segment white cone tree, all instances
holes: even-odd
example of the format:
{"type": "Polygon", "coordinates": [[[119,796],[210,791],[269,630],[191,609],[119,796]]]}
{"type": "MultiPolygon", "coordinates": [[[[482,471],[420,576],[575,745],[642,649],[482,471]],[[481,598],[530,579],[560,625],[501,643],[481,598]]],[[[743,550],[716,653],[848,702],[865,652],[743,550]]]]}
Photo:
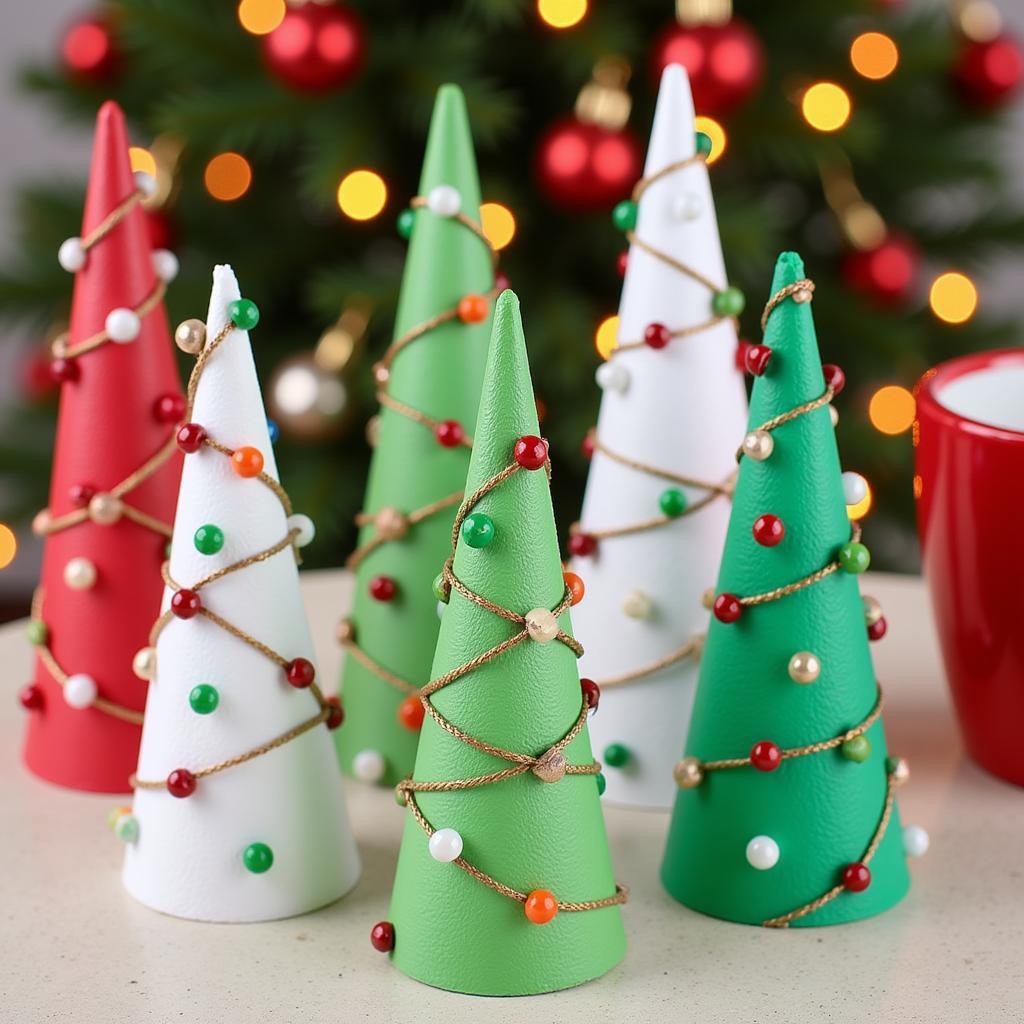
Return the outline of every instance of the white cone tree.
{"type": "Polygon", "coordinates": [[[607,801],[659,808],[670,808],[676,791],[671,769],[683,750],[697,679],[699,649],[683,653],[706,629],[708,614],[701,597],[715,582],[730,511],[727,491],[736,468],[735,451],[746,427],[747,407],[742,375],[736,365],[737,335],[733,318],[742,306],[742,296],[727,285],[707,168],[697,148],[693,105],[686,71],[673,64],[663,74],[638,204],[620,204],[615,217],[631,242],[620,307],[619,347],[597,373],[603,395],[581,518],[570,540],[574,569],[586,583],[586,597],[573,611],[575,629],[586,651],[580,673],[602,685],[600,707],[590,726],[596,756],[605,763],[607,801]]]}
{"type": "MultiPolygon", "coordinates": [[[[247,330],[258,318],[258,309],[241,297],[231,267],[216,267],[203,349],[188,392],[192,404],[178,440],[186,452],[161,619],[158,628],[133,809],[116,820],[115,831],[128,842],[123,881],[131,894],[152,908],[182,917],[214,921],[250,921],[292,916],[332,902],[353,886],[360,871],[328,727],[337,724],[340,714],[323,697],[313,675],[311,638],[299,591],[295,547],[309,541],[312,529],[306,517],[294,516],[280,486],[247,330]]],[[[136,659],[141,669],[153,663],[152,649],[136,659]]],[[[201,325],[195,325],[191,338],[202,339],[201,325]]]]}

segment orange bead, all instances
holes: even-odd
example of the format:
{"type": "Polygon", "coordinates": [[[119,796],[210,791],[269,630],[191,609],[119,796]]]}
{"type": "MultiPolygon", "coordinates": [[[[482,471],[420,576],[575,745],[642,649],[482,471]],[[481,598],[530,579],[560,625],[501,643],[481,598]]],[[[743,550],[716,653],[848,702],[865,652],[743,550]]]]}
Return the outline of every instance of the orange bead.
{"type": "Polygon", "coordinates": [[[475,294],[470,294],[463,297],[458,303],[457,312],[460,319],[465,323],[479,323],[487,318],[489,310],[488,300],[483,296],[475,294]]]}
{"type": "Polygon", "coordinates": [[[580,576],[573,572],[568,571],[563,573],[565,583],[571,594],[571,602],[572,606],[576,605],[583,599],[585,592],[585,586],[583,581],[580,576]]]}
{"type": "Polygon", "coordinates": [[[409,696],[401,702],[396,713],[401,725],[413,732],[419,731],[423,723],[425,715],[425,710],[420,699],[415,696],[409,696]]]}
{"type": "Polygon", "coordinates": [[[258,476],[263,471],[264,461],[262,453],[256,448],[249,446],[244,446],[235,450],[231,457],[232,467],[236,474],[244,478],[250,478],[258,476]]]}
{"type": "Polygon", "coordinates": [[[524,906],[524,910],[527,917],[532,923],[540,925],[548,923],[555,917],[558,911],[557,902],[552,893],[546,890],[538,889],[529,893],[524,906]]]}

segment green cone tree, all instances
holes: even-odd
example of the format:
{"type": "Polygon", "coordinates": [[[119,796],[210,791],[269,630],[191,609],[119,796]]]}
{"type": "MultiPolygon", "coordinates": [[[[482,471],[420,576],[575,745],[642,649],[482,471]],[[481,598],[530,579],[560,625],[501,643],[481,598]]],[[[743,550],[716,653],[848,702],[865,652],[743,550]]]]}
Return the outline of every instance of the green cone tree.
{"type": "MultiPolygon", "coordinates": [[[[341,673],[346,720],[336,739],[342,769],[367,781],[394,784],[412,770],[419,733],[418,702],[410,691],[427,680],[440,622],[431,584],[447,554],[457,500],[414,524],[404,518],[462,490],[470,451],[458,438],[460,430],[467,436],[477,413],[490,321],[489,310],[481,320],[467,322],[457,315],[437,325],[396,353],[383,386],[391,398],[426,417],[422,420],[383,404],[376,427],[376,444],[363,506],[364,523],[359,536],[359,548],[390,530],[395,537],[380,544],[357,562],[354,608],[338,635],[347,649],[341,673]],[[395,679],[389,682],[371,666],[378,666],[395,679]]],[[[457,218],[422,205],[402,216],[411,233],[394,334],[396,341],[440,314],[456,310],[465,296],[487,296],[494,284],[492,254],[487,244],[457,218]]],[[[420,184],[420,197],[458,195],[460,212],[479,224],[480,191],[464,96],[458,87],[448,84],[437,91],[420,184]]]]}
{"type": "MultiPolygon", "coordinates": [[[[606,972],[623,957],[625,941],[596,780],[567,610],[558,615],[559,639],[539,643],[530,636],[428,696],[438,714],[472,739],[539,759],[582,724],[561,752],[571,768],[556,781],[543,782],[530,766],[507,778],[457,791],[412,792],[387,925],[377,926],[392,939],[394,964],[403,972],[430,985],[461,992],[498,995],[531,994],[573,986],[606,972]],[[529,902],[490,887],[464,869],[463,861],[525,897],[541,889],[559,901],[559,911],[546,923],[537,923],[529,902]],[[445,831],[448,853],[433,848],[413,809],[417,807],[430,827],[445,831]],[[574,911],[561,904],[593,901],[612,905],[574,911]],[[440,859],[453,853],[453,846],[463,854],[455,864],[440,859]]],[[[453,564],[454,576],[473,592],[523,617],[535,609],[559,610],[567,601],[546,471],[540,466],[515,472],[475,503],[472,514],[489,516],[494,528],[491,541],[481,548],[470,545],[462,529],[453,564]]],[[[517,298],[507,290],[499,297],[466,491],[468,496],[512,463],[518,439],[538,435],[538,421],[517,298]]],[[[432,676],[435,681],[520,632],[525,628],[468,599],[455,586],[443,616],[432,676]]],[[[514,762],[468,745],[428,715],[423,726],[412,783],[471,779],[516,767],[514,762]]]]}
{"type": "MultiPolygon", "coordinates": [[[[718,585],[715,614],[708,633],[685,758],[677,767],[678,792],[662,870],[663,883],[674,897],[699,912],[741,923],[810,926],[849,922],[884,911],[903,898],[909,884],[897,807],[886,816],[887,799],[906,774],[906,764],[888,759],[882,717],[876,717],[862,734],[814,752],[788,757],[785,752],[845,736],[869,721],[878,695],[856,572],[865,567],[867,551],[852,541],[830,412],[827,402],[770,430],[771,444],[750,433],[745,441],[718,585]],[[803,579],[832,564],[840,567],[813,583],[764,603],[734,605],[730,598],[760,595],[803,579]],[[714,761],[749,758],[751,762],[715,770],[714,761]],[[830,900],[799,916],[790,915],[829,893],[830,900]],[[868,876],[856,866],[868,860],[868,876]]],[[[750,410],[750,430],[823,395],[826,388],[807,292],[780,300],[768,318],[764,343],[772,351],[765,372],[754,383],[750,410]]],[[[804,279],[804,265],[796,253],[782,253],[776,265],[772,296],[804,279]]]]}

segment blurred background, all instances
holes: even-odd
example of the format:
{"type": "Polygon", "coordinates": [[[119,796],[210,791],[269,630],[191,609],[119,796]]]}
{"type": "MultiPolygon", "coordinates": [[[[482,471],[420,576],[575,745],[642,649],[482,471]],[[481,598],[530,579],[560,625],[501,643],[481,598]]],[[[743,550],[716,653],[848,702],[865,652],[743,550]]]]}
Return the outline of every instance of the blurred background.
{"type": "Polygon", "coordinates": [[[843,466],[866,477],[870,494],[852,514],[866,519],[875,567],[914,571],[918,563],[913,521],[912,387],[929,365],[966,351],[1019,345],[1024,336],[1024,107],[1015,102],[1023,74],[1024,0],[788,0],[787,4],[735,0],[454,0],[411,4],[403,0],[116,0],[96,6],[77,0],[19,5],[0,33],[0,425],[0,618],[25,614],[42,550],[27,525],[46,502],[57,394],[48,372],[48,342],[66,326],[73,280],[57,265],[56,248],[79,231],[94,112],[106,97],[118,99],[130,119],[135,167],[156,175],[158,188],[148,203],[154,245],[175,250],[183,269],[167,295],[171,323],[206,312],[211,265],[230,261],[264,315],[254,341],[270,414],[280,426],[279,460],[295,504],[319,524],[306,565],[340,565],[352,544],[369,455],[364,426],[375,410],[369,367],[389,339],[405,251],[397,223],[416,187],[427,123],[437,86],[451,79],[466,91],[480,167],[484,229],[503,252],[503,267],[523,301],[545,433],[553,441],[555,506],[563,532],[578,512],[587,465],[580,446],[600,402],[593,372],[614,344],[623,241],[608,216],[639,176],[660,68],[675,59],[689,68],[702,128],[712,139],[712,179],[729,277],[748,297],[742,333],[753,341],[777,251],[798,248],[817,284],[815,312],[822,355],[847,371],[838,431],[843,466]]]}

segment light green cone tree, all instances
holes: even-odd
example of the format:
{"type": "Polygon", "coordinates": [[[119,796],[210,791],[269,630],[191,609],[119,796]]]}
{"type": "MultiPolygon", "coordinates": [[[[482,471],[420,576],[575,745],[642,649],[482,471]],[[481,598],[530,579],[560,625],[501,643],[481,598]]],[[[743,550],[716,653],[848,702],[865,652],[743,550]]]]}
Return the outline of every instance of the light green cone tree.
{"type": "MultiPolygon", "coordinates": [[[[410,693],[384,679],[356,655],[362,652],[375,664],[415,688],[427,681],[438,630],[437,601],[431,584],[447,554],[457,501],[405,529],[404,535],[381,544],[358,563],[350,635],[342,669],[342,690],[346,719],[336,738],[341,767],[367,781],[393,784],[412,770],[419,733],[414,697],[412,723],[399,721],[399,707],[410,693]],[[379,601],[370,594],[373,581],[381,577],[395,585],[393,598],[379,601]]],[[[446,448],[431,426],[385,405],[380,409],[376,442],[363,509],[371,520],[360,530],[359,547],[379,536],[382,527],[371,519],[382,512],[394,527],[394,511],[403,517],[462,490],[470,451],[463,443],[446,448]]],[[[488,295],[494,282],[491,252],[486,243],[456,218],[423,205],[403,216],[412,226],[394,333],[395,340],[442,313],[455,310],[466,295],[488,295]]],[[[390,397],[438,422],[456,421],[468,436],[477,413],[490,321],[489,312],[481,322],[465,322],[457,316],[438,325],[397,353],[385,386],[390,397]]],[[[480,190],[464,98],[457,86],[447,84],[439,90],[430,127],[420,186],[421,197],[438,196],[442,210],[456,189],[460,212],[479,224],[480,190]]],[[[347,632],[344,621],[338,639],[347,632]]]]}
{"type": "MultiPolygon", "coordinates": [[[[782,759],[774,770],[760,770],[752,764],[713,771],[693,764],[752,756],[755,745],[768,740],[784,751],[843,736],[867,720],[876,702],[877,688],[856,574],[841,568],[813,584],[766,603],[743,606],[737,621],[711,620],[684,761],[676,768],[680,784],[662,870],[663,882],[673,896],[696,911],[737,922],[763,924],[801,909],[842,884],[847,866],[862,863],[883,820],[888,793],[905,777],[905,765],[889,760],[880,716],[858,739],[814,753],[782,759]]],[[[727,595],[754,596],[797,581],[836,561],[861,569],[838,557],[851,538],[829,408],[823,405],[770,431],[773,447],[767,458],[742,458],[718,586],[719,608],[729,619],[727,595]],[[767,513],[779,517],[785,530],[781,542],[768,547],[755,540],[754,522],[767,513]]],[[[825,386],[813,324],[812,304],[787,297],[770,314],[764,342],[773,351],[765,373],[754,382],[750,414],[750,430],[823,394],[825,386]]],[[[862,873],[820,907],[784,923],[811,926],[849,922],[885,911],[905,896],[909,883],[896,804],[869,864],[870,882],[864,889],[862,873]]],[[[783,253],[776,266],[772,295],[804,278],[803,263],[795,253],[783,253]]]]}
{"type": "MultiPolygon", "coordinates": [[[[625,938],[618,905],[575,911],[562,909],[546,924],[531,923],[520,900],[490,888],[456,864],[433,859],[425,832],[409,809],[389,915],[394,936],[393,961],[402,972],[431,985],[460,992],[497,995],[534,994],[573,986],[609,971],[624,955],[625,938]]],[[[520,894],[546,889],[561,903],[613,898],[616,891],[595,775],[569,774],[550,784],[527,771],[510,778],[454,792],[416,792],[413,799],[435,829],[454,829],[461,838],[463,859],[520,894]]],[[[581,687],[574,653],[564,642],[527,639],[437,691],[429,698],[442,716],[471,737],[506,750],[540,757],[568,733],[581,716],[581,687]]],[[[453,568],[455,577],[480,596],[524,616],[533,609],[558,609],[565,590],[546,472],[519,470],[479,501],[475,510],[494,521],[493,541],[479,549],[459,540],[453,568]]],[[[466,493],[470,494],[512,462],[517,439],[538,433],[538,420],[516,295],[506,290],[498,300],[466,493]]],[[[432,676],[435,680],[516,634],[520,627],[452,590],[443,618],[432,676]]],[[[511,762],[475,748],[447,732],[429,715],[423,725],[413,782],[468,779],[509,768],[511,762]]],[[[586,725],[563,750],[569,765],[594,766],[586,725]]],[[[571,630],[567,611],[557,620],[561,630],[571,630]]]]}

